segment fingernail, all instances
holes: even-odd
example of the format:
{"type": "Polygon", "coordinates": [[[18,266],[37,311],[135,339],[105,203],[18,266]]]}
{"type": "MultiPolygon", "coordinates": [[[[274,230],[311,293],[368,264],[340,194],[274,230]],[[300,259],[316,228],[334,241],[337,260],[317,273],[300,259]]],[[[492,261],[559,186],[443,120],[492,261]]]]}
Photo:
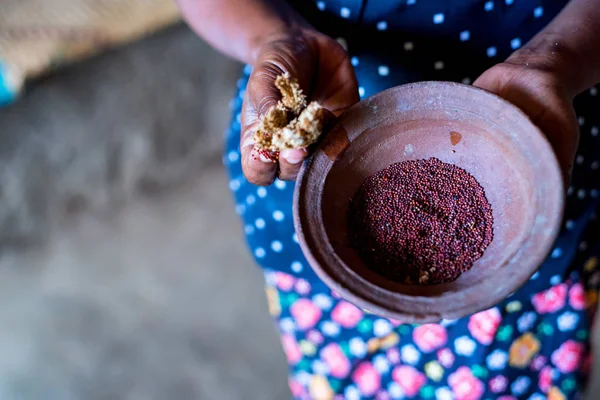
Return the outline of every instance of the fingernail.
{"type": "Polygon", "coordinates": [[[264,163],[273,163],[273,161],[265,156],[264,154],[260,154],[259,157],[260,161],[264,163]]]}
{"type": "Polygon", "coordinates": [[[306,157],[306,153],[307,153],[305,149],[294,149],[290,150],[286,150],[282,151],[281,156],[284,159],[289,163],[292,164],[298,164],[302,162],[303,162],[306,157]]]}

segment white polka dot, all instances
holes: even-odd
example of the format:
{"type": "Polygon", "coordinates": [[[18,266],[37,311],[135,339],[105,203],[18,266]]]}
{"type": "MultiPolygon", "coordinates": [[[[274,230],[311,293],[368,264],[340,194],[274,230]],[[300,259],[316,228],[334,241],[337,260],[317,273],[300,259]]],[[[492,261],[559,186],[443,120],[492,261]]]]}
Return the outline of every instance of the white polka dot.
{"type": "Polygon", "coordinates": [[[259,218],[255,220],[255,224],[256,228],[260,229],[264,229],[266,225],[265,219],[259,218]]]}
{"type": "Polygon", "coordinates": [[[324,294],[317,294],[313,296],[312,300],[315,305],[321,309],[326,310],[328,310],[333,306],[332,299],[328,296],[324,294]]]}
{"type": "Polygon", "coordinates": [[[245,233],[248,235],[249,235],[253,234],[255,229],[254,228],[252,225],[246,225],[244,228],[245,233]]]}
{"type": "Polygon", "coordinates": [[[593,126],[590,131],[592,136],[598,136],[599,132],[599,128],[597,126],[593,126]]]}
{"type": "Polygon", "coordinates": [[[583,241],[582,241],[579,246],[579,250],[584,251],[588,248],[588,246],[587,242],[583,241]]]}
{"type": "Polygon", "coordinates": [[[592,189],[590,192],[590,196],[593,198],[597,198],[599,196],[599,192],[598,189],[592,189]]]}
{"type": "Polygon", "coordinates": [[[293,272],[298,273],[302,272],[303,268],[303,264],[298,261],[293,261],[295,262],[292,262],[290,267],[293,272]]]}
{"type": "Polygon", "coordinates": [[[299,243],[298,238],[296,233],[295,232],[292,236],[292,238],[295,243],[299,243]]]}
{"type": "Polygon", "coordinates": [[[283,244],[279,241],[276,240],[271,243],[271,248],[273,251],[278,253],[282,251],[283,247],[283,244]]]}
{"type": "Polygon", "coordinates": [[[254,204],[256,200],[256,198],[252,195],[248,195],[246,199],[247,204],[250,205],[254,204]]]}
{"type": "Polygon", "coordinates": [[[324,335],[332,337],[339,335],[341,329],[339,325],[339,324],[336,323],[332,321],[324,321],[320,324],[320,328],[324,335]]]}
{"type": "Polygon", "coordinates": [[[230,151],[228,154],[228,158],[230,162],[236,162],[239,158],[239,153],[236,151],[230,151]]]}
{"type": "Polygon", "coordinates": [[[373,357],[373,365],[377,371],[381,374],[387,374],[387,373],[390,369],[390,364],[385,355],[384,354],[380,354],[373,357]]]}
{"type": "Polygon", "coordinates": [[[561,248],[557,248],[559,247],[555,248],[551,254],[552,259],[553,258],[557,258],[561,257],[563,253],[561,248]]]}
{"type": "Polygon", "coordinates": [[[365,93],[365,89],[363,87],[359,87],[358,89],[359,95],[360,97],[364,97],[365,93]]]}
{"type": "Polygon", "coordinates": [[[577,155],[576,159],[576,163],[580,165],[583,164],[584,161],[584,157],[581,155],[577,155]]]}
{"type": "Polygon", "coordinates": [[[287,333],[293,332],[295,328],[295,324],[293,320],[291,318],[287,317],[288,318],[282,318],[279,323],[280,327],[280,329],[284,332],[289,332],[287,333]]]}
{"type": "Polygon", "coordinates": [[[436,70],[440,70],[444,69],[444,62],[442,61],[436,61],[434,64],[434,69],[436,70]]]}
{"type": "Polygon", "coordinates": [[[342,7],[340,10],[340,16],[343,18],[349,18],[351,13],[350,9],[346,7],[342,7]]]}
{"type": "Polygon", "coordinates": [[[570,220],[567,220],[565,224],[565,226],[567,230],[571,230],[573,229],[575,224],[574,225],[574,221],[570,220]]]}
{"type": "Polygon", "coordinates": [[[317,4],[318,9],[322,11],[325,10],[326,4],[324,1],[318,1],[317,4]]]}
{"type": "Polygon", "coordinates": [[[241,124],[241,114],[238,113],[235,118],[237,123],[240,124],[241,124]]]}
{"type": "Polygon", "coordinates": [[[515,0],[505,0],[506,5],[512,5],[514,1],[515,0]]]}
{"type": "Polygon", "coordinates": [[[551,285],[556,285],[560,283],[561,281],[561,276],[559,275],[555,275],[551,277],[550,282],[551,285]]]}
{"type": "Polygon", "coordinates": [[[441,387],[435,390],[435,392],[436,400],[454,400],[454,395],[450,388],[446,387],[441,387]]]}
{"type": "Polygon", "coordinates": [[[492,11],[494,8],[494,2],[492,1],[487,1],[484,5],[484,10],[487,11],[492,11]]]}
{"type": "Polygon", "coordinates": [[[244,74],[249,75],[251,74],[253,67],[249,64],[247,64],[245,65],[243,70],[244,74]]]}
{"type": "Polygon", "coordinates": [[[265,250],[261,247],[259,247],[254,250],[255,257],[256,256],[258,258],[263,258],[266,254],[265,250]]]}
{"type": "Polygon", "coordinates": [[[382,65],[378,67],[378,74],[381,76],[388,76],[389,74],[389,68],[386,66],[384,65],[382,65]]]}
{"type": "Polygon", "coordinates": [[[262,198],[266,197],[267,193],[267,192],[266,188],[262,187],[259,187],[257,190],[257,195],[261,198],[262,198]]]}
{"type": "Polygon", "coordinates": [[[469,77],[465,77],[464,79],[463,77],[462,83],[468,85],[472,84],[471,83],[471,79],[469,77]]]}
{"type": "Polygon", "coordinates": [[[397,399],[404,399],[405,397],[405,393],[403,389],[398,383],[394,382],[390,382],[388,385],[388,391],[392,399],[396,400],[397,399]]]}
{"type": "Polygon", "coordinates": [[[387,22],[385,21],[381,21],[376,24],[378,30],[383,31],[387,29],[387,22]]]}
{"type": "Polygon", "coordinates": [[[392,326],[390,322],[386,320],[382,319],[378,319],[374,321],[373,328],[373,333],[378,337],[382,337],[388,335],[392,330],[392,326]]]}
{"type": "Polygon", "coordinates": [[[443,13],[438,13],[433,16],[433,20],[434,24],[440,24],[444,22],[445,17],[443,13]]]}
{"type": "Polygon", "coordinates": [[[285,216],[283,212],[279,210],[275,210],[272,215],[273,219],[279,222],[284,220],[285,216]]]}
{"type": "Polygon", "coordinates": [[[582,116],[581,115],[578,119],[578,122],[580,126],[585,124],[585,118],[582,116]]]}
{"type": "Polygon", "coordinates": [[[246,206],[242,204],[237,204],[235,208],[236,214],[241,215],[243,215],[244,214],[246,210],[246,206]]]}
{"type": "Polygon", "coordinates": [[[515,38],[511,40],[510,44],[512,49],[516,49],[520,48],[522,43],[520,38],[515,38]]]}
{"type": "Polygon", "coordinates": [[[350,353],[356,357],[361,358],[365,355],[367,351],[367,347],[365,342],[360,338],[358,337],[353,337],[349,342],[349,347],[350,353]]]}
{"type": "Polygon", "coordinates": [[[359,65],[359,59],[356,57],[352,57],[351,60],[351,64],[356,67],[357,66],[359,65]]]}
{"type": "Polygon", "coordinates": [[[488,57],[492,57],[496,56],[497,52],[497,51],[496,47],[492,46],[493,47],[489,47],[486,51],[486,53],[488,57]]]}
{"type": "Polygon", "coordinates": [[[416,2],[416,0],[407,0],[406,4],[409,5],[414,5],[416,2]]]}
{"type": "Polygon", "coordinates": [[[235,191],[236,191],[240,188],[241,184],[240,184],[239,180],[235,179],[229,182],[229,186],[230,190],[235,191]]]}
{"type": "Polygon", "coordinates": [[[468,41],[470,38],[470,31],[466,30],[461,32],[460,33],[460,40],[463,41],[468,41]]]}
{"type": "Polygon", "coordinates": [[[414,43],[409,41],[404,43],[404,50],[407,51],[412,51],[414,48],[414,43]]]}
{"type": "Polygon", "coordinates": [[[544,12],[544,10],[542,6],[538,6],[533,10],[533,14],[535,18],[538,18],[542,16],[544,12]]]}
{"type": "Polygon", "coordinates": [[[274,183],[275,187],[281,190],[285,189],[287,185],[286,182],[278,179],[276,179],[276,181],[274,183]]]}
{"type": "Polygon", "coordinates": [[[329,373],[329,369],[327,365],[322,361],[317,359],[312,362],[312,371],[317,375],[324,376],[328,374],[329,373]]]}
{"type": "Polygon", "coordinates": [[[593,88],[590,88],[589,92],[591,96],[596,96],[598,92],[598,89],[595,87],[591,87],[593,88]]]}
{"type": "Polygon", "coordinates": [[[358,388],[357,389],[354,385],[350,385],[345,388],[344,393],[344,398],[347,400],[360,400],[361,398],[361,394],[358,388]]]}
{"type": "Polygon", "coordinates": [[[578,189],[577,196],[578,198],[583,200],[584,199],[586,195],[586,191],[584,189],[580,189],[579,191],[578,189]]]}

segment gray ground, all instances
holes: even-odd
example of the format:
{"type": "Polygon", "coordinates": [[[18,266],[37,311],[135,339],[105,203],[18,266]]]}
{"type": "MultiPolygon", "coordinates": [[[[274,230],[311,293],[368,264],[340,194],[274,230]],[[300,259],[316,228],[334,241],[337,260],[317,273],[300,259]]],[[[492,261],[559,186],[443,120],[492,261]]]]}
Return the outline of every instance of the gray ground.
{"type": "Polygon", "coordinates": [[[285,364],[275,330],[266,310],[261,275],[245,251],[220,159],[221,137],[229,118],[227,105],[241,67],[217,55],[186,29],[179,26],[143,41],[64,70],[35,85],[16,105],[0,111],[0,372],[0,400],[189,399],[288,399],[285,364]]]}

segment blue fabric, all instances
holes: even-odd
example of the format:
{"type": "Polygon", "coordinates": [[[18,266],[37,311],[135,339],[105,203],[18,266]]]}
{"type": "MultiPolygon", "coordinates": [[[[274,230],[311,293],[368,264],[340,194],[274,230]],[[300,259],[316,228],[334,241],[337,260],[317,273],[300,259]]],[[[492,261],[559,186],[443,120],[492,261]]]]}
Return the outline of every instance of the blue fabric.
{"type": "MultiPolygon", "coordinates": [[[[575,99],[582,137],[567,202],[564,226],[550,256],[530,281],[510,297],[490,310],[454,321],[427,325],[432,332],[365,314],[353,324],[339,317],[336,309],[355,311],[329,291],[309,267],[297,243],[292,222],[292,197],[294,183],[277,180],[272,187],[260,188],[247,183],[242,173],[239,151],[240,115],[243,96],[251,68],[246,67],[231,105],[234,117],[228,132],[224,161],[230,172],[229,185],[235,196],[236,211],[242,218],[248,243],[257,263],[265,269],[273,313],[277,319],[290,365],[290,385],[296,398],[310,398],[315,387],[346,398],[425,398],[471,400],[513,396],[505,399],[576,398],[586,375],[583,360],[589,353],[589,330],[599,284],[600,226],[598,222],[600,178],[600,96],[598,88],[592,88],[575,99]],[[340,346],[343,357],[362,373],[349,372],[344,379],[337,378],[325,356],[328,346],[340,346]],[[396,335],[400,343],[368,352],[352,351],[352,343],[368,343],[381,336],[375,327],[389,325],[388,335],[396,335]],[[419,337],[424,334],[445,338],[438,352],[430,352],[419,337]],[[392,372],[413,373],[412,383],[425,377],[416,394],[407,395],[413,388],[392,372]],[[378,378],[378,391],[370,393],[364,382],[368,373],[378,378]],[[530,358],[520,361],[514,348],[535,349],[530,358]],[[435,360],[444,370],[441,379],[426,369],[435,360]],[[446,349],[457,361],[445,367],[439,352],[446,349]],[[468,382],[475,396],[464,395],[456,382],[468,382]],[[593,299],[583,307],[579,295],[584,292],[593,299]],[[578,358],[574,371],[562,360],[578,358]],[[379,363],[390,368],[377,368],[376,357],[383,357],[379,363]],[[551,388],[544,384],[550,375],[552,379],[551,388]],[[491,332],[477,326],[492,326],[491,332]]],[[[299,1],[292,2],[316,26],[333,37],[345,37],[358,79],[362,98],[396,85],[419,80],[446,80],[470,83],[488,68],[504,59],[546,25],[567,1],[510,0],[498,1],[467,0],[463,1],[408,0],[396,1],[299,1]]]]}

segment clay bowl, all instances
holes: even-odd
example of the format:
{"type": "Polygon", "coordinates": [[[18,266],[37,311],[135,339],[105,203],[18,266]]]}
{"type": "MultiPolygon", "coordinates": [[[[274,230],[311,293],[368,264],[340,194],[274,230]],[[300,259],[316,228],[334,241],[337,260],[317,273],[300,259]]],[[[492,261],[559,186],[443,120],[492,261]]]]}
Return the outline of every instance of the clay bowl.
{"type": "Polygon", "coordinates": [[[527,281],[548,255],[559,231],[564,203],[562,179],[556,157],[542,132],[516,107],[495,95],[470,86],[445,82],[422,82],[393,88],[360,102],[342,115],[336,125],[302,168],[298,178],[294,199],[294,222],[300,245],[310,265],[323,281],[343,298],[366,310],[382,316],[410,323],[420,323],[459,318],[491,307],[507,297],[527,281]],[[347,214],[350,200],[366,177],[392,164],[407,160],[427,159],[431,157],[459,166],[474,176],[483,187],[493,208],[494,238],[483,256],[454,282],[430,286],[401,284],[388,280],[369,270],[348,243],[347,214]]]}

